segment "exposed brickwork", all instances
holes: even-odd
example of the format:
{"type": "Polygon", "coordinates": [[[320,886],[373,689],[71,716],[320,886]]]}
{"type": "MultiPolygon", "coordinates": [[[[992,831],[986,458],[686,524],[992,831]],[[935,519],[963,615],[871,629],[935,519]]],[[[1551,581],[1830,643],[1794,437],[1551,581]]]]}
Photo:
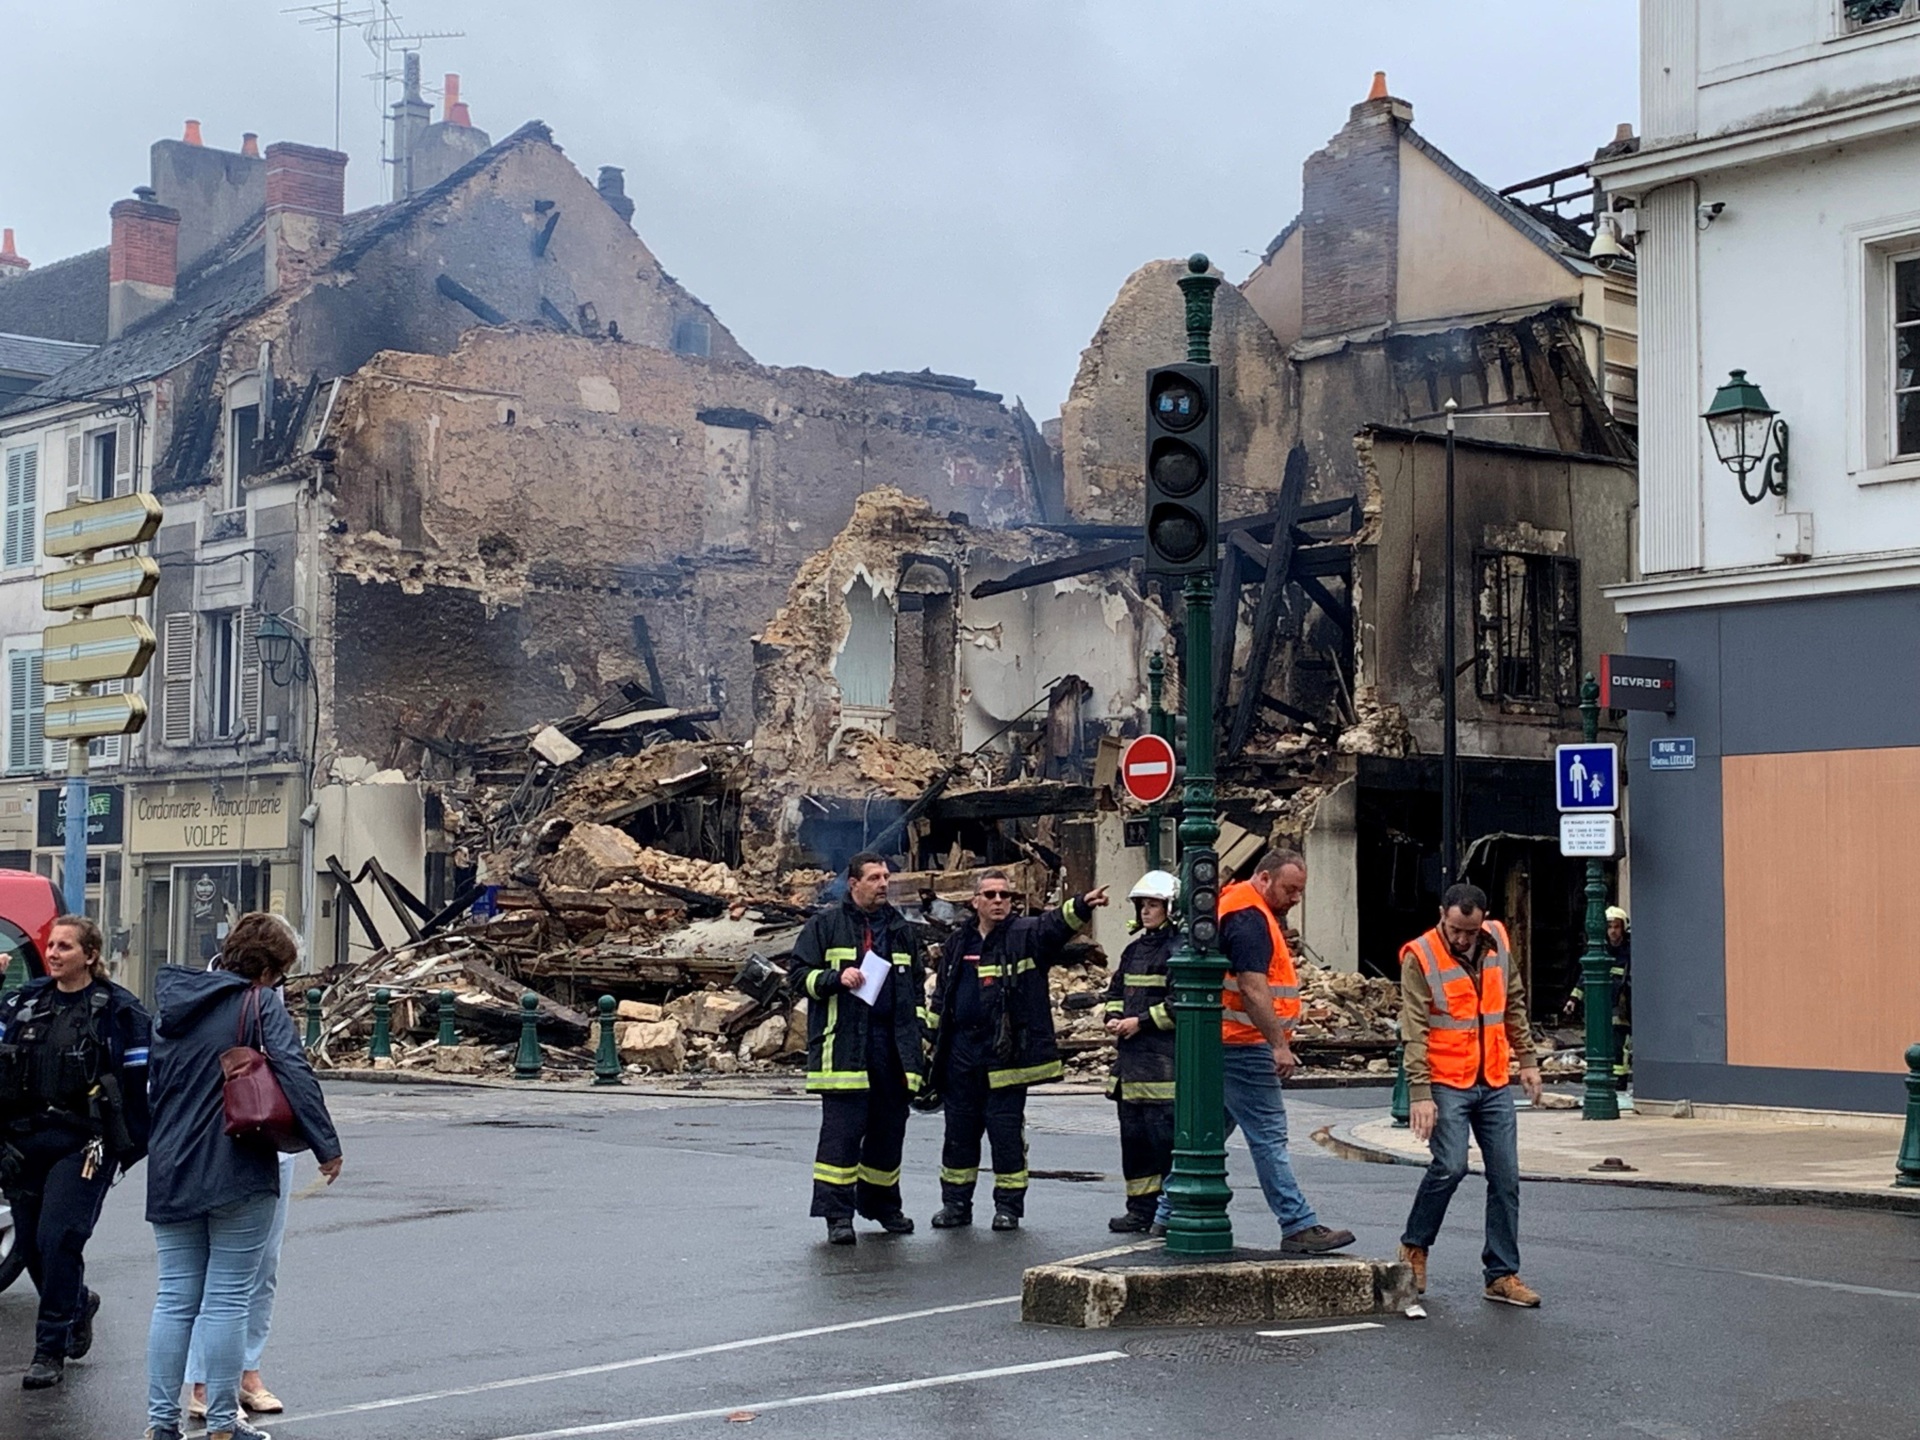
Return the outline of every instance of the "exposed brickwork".
{"type": "Polygon", "coordinates": [[[1407,110],[1403,102],[1384,97],[1354,106],[1348,124],[1320,151],[1308,158],[1303,169],[1303,236],[1302,315],[1304,336],[1336,333],[1388,324],[1395,314],[1398,240],[1400,115],[1407,110]]]}
{"type": "Polygon", "coordinates": [[[176,283],[177,243],[180,214],[170,207],[134,199],[123,199],[112,206],[109,266],[109,285],[127,280],[170,290],[176,283]]]}
{"type": "Polygon", "coordinates": [[[266,148],[266,212],[293,212],[337,218],[344,214],[344,176],[349,157],[340,152],[281,141],[266,148]]]}

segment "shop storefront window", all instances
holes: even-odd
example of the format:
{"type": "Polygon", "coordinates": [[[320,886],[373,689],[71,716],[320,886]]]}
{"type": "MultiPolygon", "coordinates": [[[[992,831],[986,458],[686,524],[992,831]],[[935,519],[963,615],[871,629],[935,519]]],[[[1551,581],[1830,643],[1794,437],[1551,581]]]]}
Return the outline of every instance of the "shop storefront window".
{"type": "Polygon", "coordinates": [[[168,963],[202,967],[217,954],[233,921],[246,911],[265,908],[265,892],[269,866],[252,862],[181,863],[172,866],[168,893],[170,912],[168,963]]]}

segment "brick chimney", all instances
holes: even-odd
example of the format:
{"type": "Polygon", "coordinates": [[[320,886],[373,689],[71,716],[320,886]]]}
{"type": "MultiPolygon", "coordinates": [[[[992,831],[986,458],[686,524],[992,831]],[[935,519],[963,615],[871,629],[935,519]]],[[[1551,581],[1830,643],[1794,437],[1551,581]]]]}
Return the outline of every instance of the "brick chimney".
{"type": "Polygon", "coordinates": [[[1384,72],[1376,72],[1368,98],[1351,109],[1349,122],[1322,150],[1309,157],[1303,168],[1302,243],[1302,334],[1309,337],[1373,328],[1391,323],[1396,314],[1399,231],[1399,151],[1401,132],[1412,122],[1412,106],[1389,93],[1384,72]]]}
{"type": "Polygon", "coordinates": [[[430,123],[431,107],[421,94],[420,57],[417,51],[407,51],[403,58],[403,96],[391,108],[392,185],[390,198],[396,202],[406,199],[416,188],[413,181],[413,158],[421,135],[430,123]]]}
{"type": "Polygon", "coordinates": [[[635,204],[625,191],[623,168],[614,166],[600,166],[598,173],[597,191],[622,220],[630,225],[635,211],[635,204]]]}
{"type": "Polygon", "coordinates": [[[269,291],[282,292],[302,284],[325,265],[337,247],[344,208],[344,175],[349,156],[336,151],[279,141],[265,148],[265,251],[266,281],[269,291]]]}
{"type": "Polygon", "coordinates": [[[457,73],[446,73],[444,77],[443,96],[445,123],[460,127],[471,128],[472,122],[468,107],[459,97],[461,79],[457,73]]]}
{"type": "Polygon", "coordinates": [[[0,283],[23,276],[30,268],[30,262],[16,253],[14,230],[8,226],[0,235],[0,283]]]}
{"type": "Polygon", "coordinates": [[[118,201],[110,208],[111,234],[109,262],[108,339],[116,338],[137,321],[172,302],[175,292],[178,237],[180,214],[175,209],[156,203],[151,187],[139,187],[134,198],[118,201]]]}

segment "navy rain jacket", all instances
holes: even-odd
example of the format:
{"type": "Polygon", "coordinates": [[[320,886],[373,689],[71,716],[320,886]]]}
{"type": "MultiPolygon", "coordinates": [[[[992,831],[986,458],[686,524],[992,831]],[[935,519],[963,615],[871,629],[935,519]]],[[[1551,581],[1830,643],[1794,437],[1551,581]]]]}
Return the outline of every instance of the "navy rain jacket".
{"type": "MultiPolygon", "coordinates": [[[[157,1006],[149,1069],[149,1104],[151,1113],[146,1220],[159,1225],[197,1219],[220,1207],[254,1197],[278,1194],[278,1156],[268,1145],[239,1142],[225,1135],[224,1082],[218,1057],[236,1044],[241,1003],[250,983],[236,973],[169,966],[162,969],[156,983],[157,1006]]],[[[321,1163],[343,1154],[322,1094],[283,1001],[275,994],[263,994],[259,1009],[264,1050],[307,1144],[321,1163]]]]}

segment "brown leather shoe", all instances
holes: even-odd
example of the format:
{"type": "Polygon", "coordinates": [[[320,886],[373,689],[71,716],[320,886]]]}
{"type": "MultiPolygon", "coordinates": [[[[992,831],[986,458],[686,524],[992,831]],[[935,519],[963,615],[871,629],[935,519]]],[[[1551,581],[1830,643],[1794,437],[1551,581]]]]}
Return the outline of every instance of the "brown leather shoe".
{"type": "Polygon", "coordinates": [[[1525,1308],[1538,1308],[1541,1304],[1541,1296],[1524,1283],[1517,1274],[1509,1274],[1497,1278],[1487,1285],[1483,1293],[1487,1300],[1525,1308]]]}
{"type": "Polygon", "coordinates": [[[1408,1264],[1411,1268],[1417,1294],[1425,1295],[1427,1287],[1427,1273],[1428,1251],[1424,1248],[1403,1243],[1399,1244],[1398,1259],[1402,1262],[1408,1264]]]}

